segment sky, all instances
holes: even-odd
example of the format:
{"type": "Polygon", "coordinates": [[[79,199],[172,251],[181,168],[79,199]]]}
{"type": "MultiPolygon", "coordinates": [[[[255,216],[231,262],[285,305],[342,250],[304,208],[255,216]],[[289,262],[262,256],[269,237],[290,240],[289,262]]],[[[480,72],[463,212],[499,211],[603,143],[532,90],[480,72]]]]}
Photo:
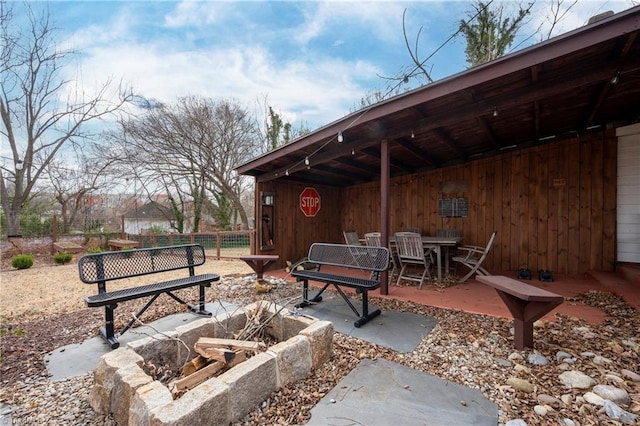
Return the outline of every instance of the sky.
{"type": "MultiPolygon", "coordinates": [[[[417,45],[420,60],[428,58],[426,66],[437,80],[465,70],[464,40],[459,36],[447,41],[456,31],[461,19],[467,19],[471,3],[459,1],[180,1],[71,1],[29,2],[34,9],[48,6],[51,19],[57,28],[56,39],[60,48],[71,48],[78,52],[74,63],[64,69],[67,79],[77,79],[87,92],[107,81],[123,82],[143,97],[169,103],[183,96],[197,95],[217,99],[233,100],[257,112],[267,103],[295,126],[312,130],[334,121],[359,108],[361,99],[374,91],[385,93],[399,82],[387,79],[401,75],[412,65],[403,35],[403,12],[409,41],[412,47],[417,45]]],[[[598,1],[581,0],[569,11],[554,34],[569,31],[584,25],[591,16],[610,10],[618,12],[633,6],[634,0],[598,1]]],[[[519,49],[539,41],[542,33],[548,31],[549,1],[537,0],[531,15],[514,44],[519,49]]],[[[417,81],[411,81],[399,89],[416,87],[417,81]]],[[[517,2],[504,2],[506,7],[516,8],[517,2]]],[[[17,11],[23,4],[14,2],[17,11]]]]}

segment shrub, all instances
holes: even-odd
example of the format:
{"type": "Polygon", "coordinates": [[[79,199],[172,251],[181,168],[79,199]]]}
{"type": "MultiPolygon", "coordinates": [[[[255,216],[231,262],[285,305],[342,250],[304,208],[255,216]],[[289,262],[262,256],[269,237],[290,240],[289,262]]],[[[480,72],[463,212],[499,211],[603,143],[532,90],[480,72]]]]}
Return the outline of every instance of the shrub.
{"type": "Polygon", "coordinates": [[[56,264],[63,265],[68,263],[72,260],[73,256],[73,254],[65,252],[59,252],[54,254],[54,261],[56,264]]]}
{"type": "Polygon", "coordinates": [[[101,253],[103,251],[101,247],[97,246],[89,249],[87,251],[88,254],[94,254],[101,253]]]}
{"type": "Polygon", "coordinates": [[[12,258],[12,266],[17,269],[27,269],[33,266],[34,261],[33,259],[33,255],[27,254],[23,254],[21,255],[17,255],[12,258]]]}

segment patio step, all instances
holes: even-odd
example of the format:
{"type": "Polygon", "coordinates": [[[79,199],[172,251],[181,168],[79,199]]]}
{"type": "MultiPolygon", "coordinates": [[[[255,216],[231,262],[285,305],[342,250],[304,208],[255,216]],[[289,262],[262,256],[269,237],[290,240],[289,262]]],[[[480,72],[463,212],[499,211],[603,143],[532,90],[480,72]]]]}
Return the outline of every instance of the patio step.
{"type": "Polygon", "coordinates": [[[630,282],[637,287],[640,292],[640,264],[632,263],[623,263],[616,266],[616,272],[620,275],[626,280],[630,282]]]}

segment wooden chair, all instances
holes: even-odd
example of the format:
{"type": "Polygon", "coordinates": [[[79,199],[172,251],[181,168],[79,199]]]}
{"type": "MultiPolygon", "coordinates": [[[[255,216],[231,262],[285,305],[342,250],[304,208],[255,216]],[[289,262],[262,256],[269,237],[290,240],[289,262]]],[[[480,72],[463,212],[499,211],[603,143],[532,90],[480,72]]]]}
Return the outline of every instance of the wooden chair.
{"type": "Polygon", "coordinates": [[[437,237],[452,238],[456,238],[460,237],[460,232],[458,229],[454,228],[443,228],[437,230],[437,237]]]}
{"type": "MultiPolygon", "coordinates": [[[[381,245],[381,234],[378,232],[373,232],[364,234],[365,242],[367,246],[371,246],[380,247],[381,245]]],[[[389,279],[398,273],[397,264],[397,252],[394,250],[390,252],[390,264],[392,268],[389,279]]]]}
{"type": "Polygon", "coordinates": [[[397,283],[399,284],[402,279],[419,282],[419,288],[420,290],[425,280],[431,277],[429,270],[432,264],[431,255],[434,249],[430,248],[425,249],[420,234],[409,232],[397,232],[395,236],[398,257],[401,267],[397,283]],[[422,274],[420,275],[409,273],[408,268],[422,270],[422,274]]]}
{"type": "Polygon", "coordinates": [[[347,245],[362,245],[362,242],[358,235],[356,231],[343,231],[344,238],[347,245]]]}
{"type": "Polygon", "coordinates": [[[461,264],[470,269],[469,272],[459,281],[464,282],[475,273],[486,276],[490,274],[482,265],[491,249],[498,231],[494,231],[485,247],[475,246],[463,246],[459,248],[460,251],[467,253],[458,256],[454,256],[452,260],[461,264]]]}
{"type": "Polygon", "coordinates": [[[423,234],[421,228],[417,227],[408,227],[403,229],[402,233],[403,232],[417,233],[419,235],[423,234]]]}

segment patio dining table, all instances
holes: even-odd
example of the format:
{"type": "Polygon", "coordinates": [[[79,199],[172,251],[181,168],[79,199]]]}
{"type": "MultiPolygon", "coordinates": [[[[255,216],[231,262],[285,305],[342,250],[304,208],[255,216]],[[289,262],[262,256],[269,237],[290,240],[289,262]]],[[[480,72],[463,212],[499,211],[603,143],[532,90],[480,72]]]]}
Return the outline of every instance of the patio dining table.
{"type": "MultiPolygon", "coordinates": [[[[436,260],[438,280],[442,282],[442,253],[444,247],[445,271],[449,271],[449,249],[456,246],[461,243],[462,239],[461,237],[447,237],[425,236],[421,236],[422,242],[424,247],[432,247],[436,253],[436,260]]],[[[395,236],[391,236],[389,239],[390,250],[394,253],[396,249],[395,244],[395,236]]]]}

